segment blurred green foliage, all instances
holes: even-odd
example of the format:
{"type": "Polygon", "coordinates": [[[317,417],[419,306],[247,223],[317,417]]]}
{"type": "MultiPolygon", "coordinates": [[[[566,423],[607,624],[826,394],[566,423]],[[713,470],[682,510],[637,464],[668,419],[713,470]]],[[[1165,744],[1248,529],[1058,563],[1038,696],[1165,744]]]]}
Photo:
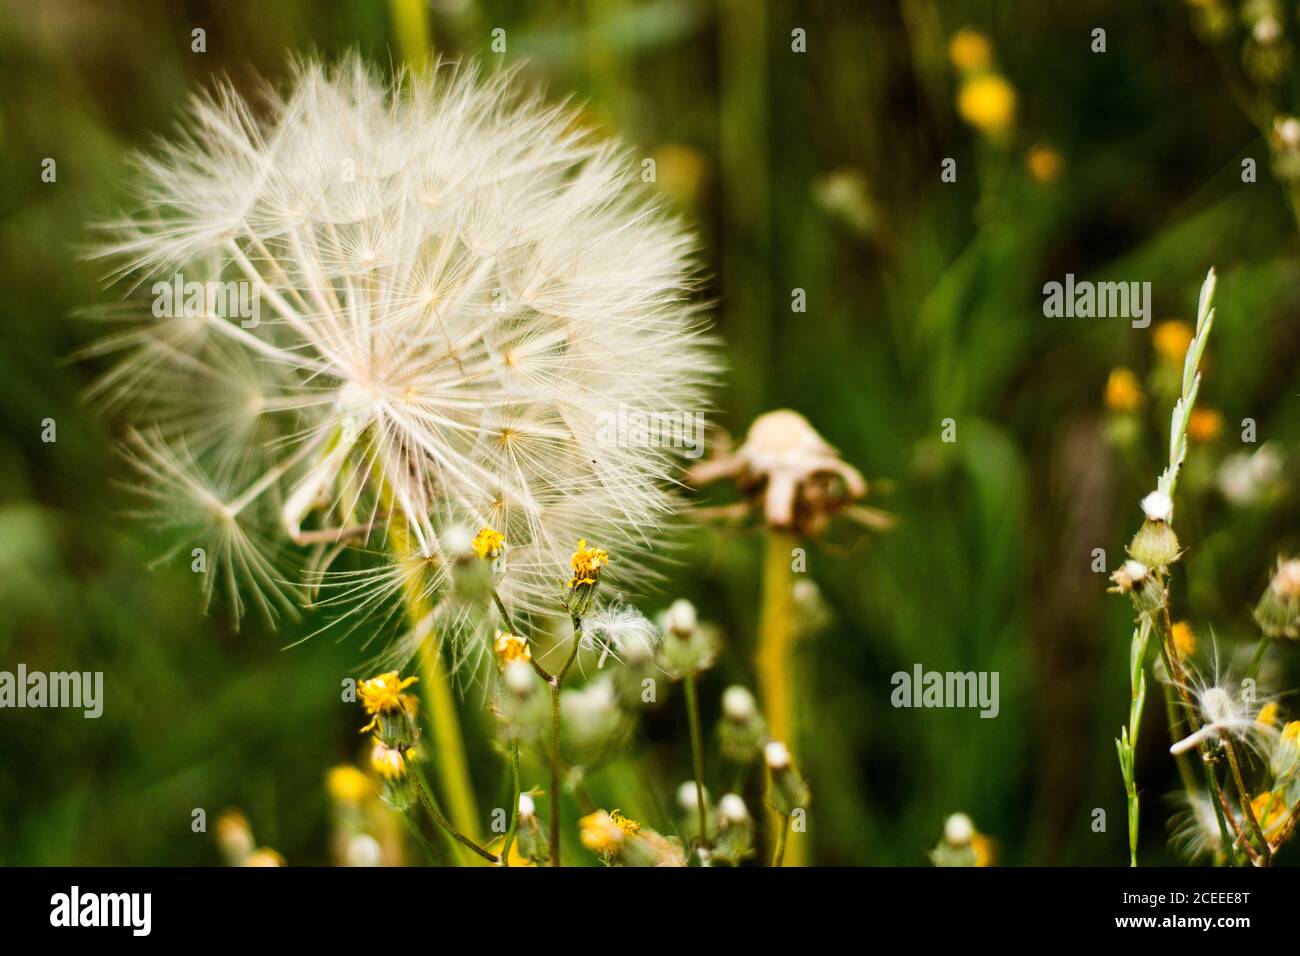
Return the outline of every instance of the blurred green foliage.
{"type": "MultiPolygon", "coordinates": [[[[1210,662],[1254,641],[1248,610],[1278,553],[1298,547],[1293,446],[1300,435],[1300,302],[1296,230],[1283,189],[1268,175],[1268,145],[1237,107],[1214,56],[1194,33],[1185,3],[1100,2],[647,0],[534,3],[439,0],[429,6],[434,50],[489,59],[490,30],[505,28],[509,61],[557,95],[574,94],[592,119],[656,159],[660,183],[699,230],[731,371],[714,417],[737,435],[764,409],[794,406],[872,480],[899,527],[879,537],[843,525],[812,547],[809,568],[836,614],[833,626],[800,648],[804,733],[795,754],[813,789],[817,863],[921,865],[948,812],[966,810],[1008,863],[1120,863],[1126,856],[1123,797],[1112,741],[1126,715],[1129,610],[1091,569],[1095,547],[1115,566],[1164,455],[1169,406],[1153,393],[1131,445],[1108,442],[1101,395],[1111,367],[1154,368],[1150,333],[1121,321],[1044,319],[1041,285],[1065,275],[1153,282],[1158,319],[1189,314],[1206,268],[1219,268],[1218,316],[1201,398],[1229,423],[1218,443],[1195,450],[1178,519],[1188,558],[1176,573],[1176,617],[1192,620],[1210,662]],[[1014,131],[1000,144],[979,136],[956,116],[948,37],[968,23],[991,37],[999,69],[1020,92],[1014,131]],[[889,675],[919,663],[932,670],[999,670],[1001,715],[982,721],[974,711],[891,709],[889,675]],[[1246,416],[1283,451],[1283,492],[1254,507],[1229,507],[1212,483],[1246,416]],[[1027,148],[1051,142],[1065,161],[1056,181],[1039,183],[1024,170],[1027,148]],[[1258,159],[1259,182],[1241,183],[1241,158],[1258,159]],[[1091,30],[1106,28],[1108,51],[1090,52],[1091,30]],[[943,158],[956,159],[957,182],[940,182],[943,158]],[[1092,832],[1094,807],[1108,811],[1107,833],[1092,832]],[[806,290],[807,312],[790,311],[793,289],[806,290]],[[806,30],[807,53],[792,52],[793,29],[806,30]],[[946,418],[956,421],[957,442],[939,441],[946,418]]],[[[204,619],[191,573],[181,561],[149,569],[164,545],[125,515],[110,423],[78,397],[95,370],[66,358],[95,333],[69,313],[104,297],[96,267],[77,258],[89,222],[122,203],[129,151],[168,131],[185,96],[218,73],[242,85],[283,76],[289,52],[360,50],[385,63],[399,55],[387,3],[4,1],[0,21],[2,181],[0,339],[0,668],[104,670],[107,702],[99,721],[71,711],[0,711],[0,863],[216,863],[212,835],[191,833],[191,809],[242,806],[259,837],[297,864],[327,860],[326,768],[358,756],[357,711],[337,690],[367,656],[356,641],[316,640],[282,651],[307,630],[231,632],[219,613],[204,619]],[[191,53],[192,29],[206,29],[206,53],[191,53]],[[44,158],[57,160],[57,183],[41,182],[44,158]],[[57,421],[57,443],[41,442],[43,419],[57,421]]],[[[701,687],[707,727],[727,682],[750,684],[760,543],[751,533],[696,528],[664,592],[644,598],[648,612],[685,595],[724,630],[729,650],[701,687]]],[[[641,763],[619,762],[591,779],[592,795],[668,831],[675,783],[690,776],[685,721],[676,698],[648,718],[641,763]]],[[[1154,693],[1137,771],[1144,798],[1143,858],[1166,859],[1164,794],[1177,786],[1154,693]]],[[[462,707],[480,803],[498,806],[507,786],[479,693],[469,690],[462,707]]]]}

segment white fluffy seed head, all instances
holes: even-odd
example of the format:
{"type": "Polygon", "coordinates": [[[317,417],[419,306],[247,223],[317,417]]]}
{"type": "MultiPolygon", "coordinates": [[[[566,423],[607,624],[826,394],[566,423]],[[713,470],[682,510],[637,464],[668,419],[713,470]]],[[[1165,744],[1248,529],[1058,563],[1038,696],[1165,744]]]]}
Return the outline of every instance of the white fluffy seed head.
{"type": "Polygon", "coordinates": [[[790,764],[790,755],[788,749],[782,741],[770,741],[765,745],[764,752],[765,761],[768,767],[773,770],[782,770],[788,768],[790,764]]]}
{"type": "Polygon", "coordinates": [[[718,805],[718,814],[723,821],[730,825],[742,824],[750,819],[749,812],[743,799],[735,793],[726,793],[720,799],[718,805]]]}
{"type": "MultiPolygon", "coordinates": [[[[702,412],[717,363],[701,328],[693,238],[646,193],[619,148],[584,131],[576,113],[521,92],[517,76],[444,66],[383,81],[356,56],[335,67],[300,62],[288,93],[253,107],[228,87],[193,101],[179,133],[140,161],[139,212],[106,225],[101,253],[137,293],[136,308],[105,310],[103,318],[133,318],[133,325],[88,351],[120,357],[95,394],[157,428],[136,454],[173,511],[184,496],[189,531],[222,531],[224,567],[208,569],[208,580],[243,577],[269,618],[289,600],[275,565],[276,545],[351,542],[388,550],[395,536],[405,543],[411,561],[383,572],[344,579],[322,595],[358,617],[386,608],[415,583],[432,600],[448,587],[447,560],[463,552],[465,531],[490,526],[504,533],[511,558],[499,590],[513,613],[552,613],[574,543],[584,537],[613,554],[610,575],[631,588],[647,573],[643,558],[677,502],[671,489],[677,452],[618,434],[619,413],[702,412]],[[242,288],[257,307],[253,317],[205,307],[186,317],[159,316],[142,294],[179,276],[242,288]]],[[[433,623],[440,636],[478,626],[462,606],[433,623]]]]}
{"type": "Polygon", "coordinates": [[[950,815],[944,823],[944,841],[954,847],[966,846],[970,843],[975,833],[975,828],[972,820],[967,814],[958,812],[950,815]]]}
{"type": "Polygon", "coordinates": [[[742,722],[752,719],[757,710],[754,696],[748,689],[740,685],[731,685],[724,691],[722,699],[722,707],[725,716],[733,721],[742,722]]]}
{"type": "MultiPolygon", "coordinates": [[[[691,779],[680,784],[676,793],[677,804],[683,809],[692,812],[696,811],[698,807],[697,795],[698,791],[696,783],[691,779]]],[[[707,801],[707,789],[705,795],[707,801]]]]}
{"type": "Polygon", "coordinates": [[[693,604],[685,599],[677,599],[669,607],[664,614],[664,624],[667,630],[681,638],[689,637],[696,627],[698,622],[697,612],[693,604]]]}
{"type": "Polygon", "coordinates": [[[1142,499],[1141,506],[1147,519],[1153,521],[1169,522],[1172,518],[1173,504],[1171,497],[1165,492],[1157,490],[1150,493],[1142,499]]]}

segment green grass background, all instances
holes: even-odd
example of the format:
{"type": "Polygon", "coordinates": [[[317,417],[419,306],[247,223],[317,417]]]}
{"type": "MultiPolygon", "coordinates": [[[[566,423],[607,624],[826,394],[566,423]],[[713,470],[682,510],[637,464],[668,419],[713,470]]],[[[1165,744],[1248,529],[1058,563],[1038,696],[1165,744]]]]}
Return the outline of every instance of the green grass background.
{"type": "MultiPolygon", "coordinates": [[[[518,64],[557,96],[573,92],[592,116],[648,156],[670,143],[688,147],[701,176],[673,199],[699,230],[730,368],[714,418],[736,434],[771,407],[796,407],[883,491],[875,502],[901,518],[884,537],[841,525],[811,549],[809,568],[835,612],[834,624],[799,651],[805,736],[796,755],[813,788],[814,860],[834,864],[923,864],[948,812],[967,810],[1010,864],[1125,862],[1124,801],[1112,741],[1126,715],[1129,610],[1088,567],[1097,546],[1117,560],[1165,454],[1168,403],[1151,402],[1137,448],[1120,454],[1103,440],[1102,388],[1112,366],[1151,367],[1151,333],[1117,321],[1044,319],[1041,285],[1065,275],[1153,281],[1156,317],[1189,316],[1207,267],[1219,269],[1218,316],[1201,396],[1230,423],[1219,445],[1197,452],[1204,473],[1237,445],[1235,423],[1248,415],[1284,451],[1289,480],[1300,430],[1300,302],[1296,228],[1257,131],[1242,117],[1181,2],[786,2],[673,0],[516,3],[460,0],[430,6],[435,50],[518,64]],[[986,31],[1020,97],[1016,135],[1004,149],[985,143],[956,117],[947,37],[966,23],[986,31]],[[1001,716],[983,721],[970,711],[896,711],[889,706],[890,674],[918,662],[930,669],[1000,671],[1001,716]],[[1025,148],[1054,142],[1067,164],[1055,184],[1032,183],[1023,170],[1025,148]],[[832,171],[849,171],[864,188],[847,215],[818,201],[818,183],[832,171]],[[1240,182],[1241,158],[1259,160],[1259,183],[1240,182]],[[486,52],[495,27],[506,29],[506,56],[486,52]],[[942,158],[957,159],[958,182],[940,183],[942,158]],[[1089,52],[1090,31],[1107,29],[1107,53],[1089,52]],[[939,442],[942,419],[957,420],[958,442],[939,442]],[[793,288],[807,290],[807,312],[790,312],[793,288]],[[807,53],[791,52],[793,28],[807,30],[807,53]],[[1106,833],[1092,831],[1094,807],[1108,812],[1106,833]]],[[[242,806],[259,837],[297,864],[327,860],[326,767],[357,756],[357,708],[339,702],[338,683],[366,658],[357,641],[320,640],[282,651],[294,636],[199,616],[199,593],[186,565],[146,566],[164,544],[126,517],[112,423],[79,399],[94,370],[65,358],[95,332],[69,313],[104,298],[96,267],[77,258],[87,222],[123,201],[127,153],[170,129],[187,93],[222,72],[239,84],[284,76],[288,52],[361,50],[384,63],[400,53],[387,3],[3,1],[0,5],[0,423],[0,668],[104,670],[107,707],[97,722],[68,711],[0,711],[0,864],[215,864],[212,835],[190,832],[191,809],[242,806]],[[58,160],[57,183],[40,182],[43,158],[58,160]],[[207,53],[190,52],[193,28],[207,30],[207,53]],[[57,420],[57,443],[40,441],[44,418],[57,420]]],[[[1277,554],[1300,545],[1293,491],[1253,510],[1230,509],[1206,481],[1188,481],[1178,519],[1188,558],[1175,574],[1176,617],[1190,617],[1207,649],[1212,626],[1222,658],[1255,638],[1248,612],[1277,554]]],[[[728,651],[701,687],[706,726],[713,726],[727,682],[751,683],[760,541],[749,533],[698,530],[665,590],[642,601],[648,611],[687,595],[724,631],[728,651]]],[[[1176,786],[1158,695],[1151,694],[1138,772],[1144,800],[1142,857],[1167,860],[1164,795],[1176,786]]],[[[680,698],[673,698],[648,721],[645,762],[663,805],[690,769],[680,698]]],[[[481,804],[499,805],[507,787],[479,696],[468,694],[461,709],[481,804]]],[[[591,782],[597,795],[653,808],[640,774],[621,764],[591,782]]],[[[1294,683],[1296,652],[1280,654],[1279,690],[1294,683]]]]}

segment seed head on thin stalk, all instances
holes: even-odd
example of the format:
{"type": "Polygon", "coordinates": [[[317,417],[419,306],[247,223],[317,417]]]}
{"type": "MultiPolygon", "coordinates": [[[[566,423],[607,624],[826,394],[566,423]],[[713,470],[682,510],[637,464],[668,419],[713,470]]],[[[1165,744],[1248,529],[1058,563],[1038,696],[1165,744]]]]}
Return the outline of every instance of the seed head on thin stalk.
{"type": "MultiPolygon", "coordinates": [[[[235,582],[270,619],[303,598],[278,569],[283,546],[309,547],[310,592],[358,622],[386,614],[399,597],[440,602],[465,551],[464,529],[496,528],[511,545],[498,586],[503,600],[521,616],[554,609],[555,573],[580,535],[597,538],[621,556],[613,575],[626,587],[645,577],[649,545],[675,506],[673,449],[609,441],[601,424],[624,408],[637,413],[702,409],[717,366],[702,327],[692,237],[641,190],[620,148],[581,129],[575,111],[523,92],[512,71],[484,78],[471,66],[400,73],[388,83],[354,55],[331,67],[309,60],[296,63],[287,93],[266,89],[255,104],[225,85],[193,99],[178,130],[137,161],[136,209],[104,225],[97,249],[127,289],[127,301],[94,314],[116,328],[87,354],[116,360],[91,394],[143,425],[129,452],[144,490],[199,536],[214,537],[205,589],[221,578],[236,620],[246,609],[235,582]],[[208,291],[179,316],[156,315],[145,294],[178,278],[247,289],[256,315],[230,315],[208,291]],[[379,567],[322,576],[349,544],[400,554],[379,567]]],[[[463,636],[458,661],[491,646],[491,623],[454,600],[414,627],[396,654],[410,653],[430,631],[463,636]]]]}

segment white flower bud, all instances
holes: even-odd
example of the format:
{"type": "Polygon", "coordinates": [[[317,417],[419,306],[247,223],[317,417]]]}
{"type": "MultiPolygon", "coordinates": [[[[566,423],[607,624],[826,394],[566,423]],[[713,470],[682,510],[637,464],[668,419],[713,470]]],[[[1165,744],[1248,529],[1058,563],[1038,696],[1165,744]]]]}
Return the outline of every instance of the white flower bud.
{"type": "Polygon", "coordinates": [[[947,818],[944,825],[944,839],[950,846],[959,847],[969,845],[975,833],[975,827],[970,817],[964,813],[954,813],[947,818]]]}
{"type": "Polygon", "coordinates": [[[732,685],[725,690],[722,699],[722,707],[724,714],[728,719],[738,722],[744,722],[753,718],[756,713],[756,702],[752,693],[745,687],[738,685],[732,685]]]}
{"type": "Polygon", "coordinates": [[[531,819],[535,813],[535,805],[532,797],[527,793],[521,793],[519,796],[518,810],[520,818],[524,820],[531,819]]]}
{"type": "Polygon", "coordinates": [[[351,867],[376,867],[382,865],[383,859],[382,847],[374,837],[364,833],[353,836],[347,843],[344,854],[344,862],[351,867]]]}
{"type": "Polygon", "coordinates": [[[696,628],[698,619],[695,607],[688,601],[684,599],[678,599],[671,604],[665,615],[664,621],[666,629],[678,637],[688,637],[696,628]]]}
{"type": "Polygon", "coordinates": [[[743,799],[735,793],[729,793],[722,796],[718,805],[718,812],[721,819],[729,825],[735,825],[747,822],[751,817],[743,799]]]}
{"type": "MultiPolygon", "coordinates": [[[[694,812],[697,808],[697,788],[696,784],[693,780],[689,780],[682,783],[677,789],[676,798],[679,806],[686,810],[694,812]]],[[[707,801],[707,789],[705,795],[707,801]]]]}
{"type": "Polygon", "coordinates": [[[1167,493],[1158,490],[1150,493],[1141,501],[1141,506],[1146,518],[1152,521],[1159,521],[1168,522],[1172,519],[1173,501],[1167,493]]]}
{"type": "Polygon", "coordinates": [[[773,770],[781,770],[790,766],[790,755],[787,747],[782,741],[771,741],[764,747],[764,756],[767,766],[773,770]]]}

